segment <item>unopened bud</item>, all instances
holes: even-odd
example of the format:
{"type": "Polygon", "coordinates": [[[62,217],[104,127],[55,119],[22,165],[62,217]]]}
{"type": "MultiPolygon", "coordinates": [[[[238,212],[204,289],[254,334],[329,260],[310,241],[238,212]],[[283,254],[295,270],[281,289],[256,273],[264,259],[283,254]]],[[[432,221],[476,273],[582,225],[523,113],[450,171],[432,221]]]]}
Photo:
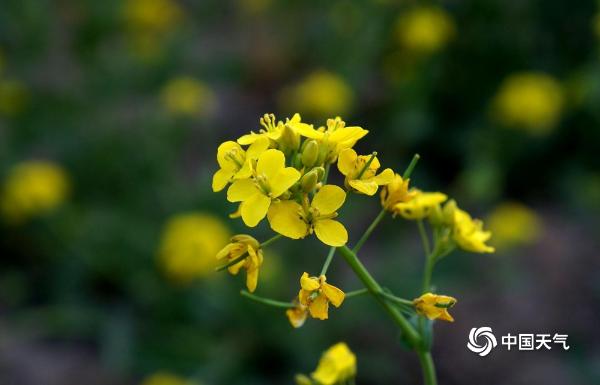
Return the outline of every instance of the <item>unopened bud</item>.
{"type": "Polygon", "coordinates": [[[297,150],[300,144],[300,139],[299,134],[296,133],[289,125],[285,124],[282,129],[281,136],[279,140],[282,146],[286,153],[290,153],[297,150]]]}
{"type": "Polygon", "coordinates": [[[319,153],[319,147],[316,141],[311,139],[307,141],[303,147],[302,156],[302,162],[304,166],[308,167],[312,167],[318,159],[319,153]]]}
{"type": "Polygon", "coordinates": [[[301,182],[301,186],[303,191],[305,192],[309,192],[313,190],[316,186],[318,182],[318,171],[313,169],[302,177],[301,182]]]}

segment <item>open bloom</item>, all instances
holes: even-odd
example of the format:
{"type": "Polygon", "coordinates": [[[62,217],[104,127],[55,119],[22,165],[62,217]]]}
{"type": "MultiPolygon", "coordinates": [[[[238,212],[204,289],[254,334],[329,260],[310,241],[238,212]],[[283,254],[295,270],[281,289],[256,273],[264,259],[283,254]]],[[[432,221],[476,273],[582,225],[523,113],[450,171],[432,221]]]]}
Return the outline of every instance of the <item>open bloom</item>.
{"type": "Polygon", "coordinates": [[[345,343],[341,342],[331,347],[322,355],[317,368],[311,375],[314,380],[319,384],[325,385],[329,385],[345,383],[356,376],[356,357],[345,343]]]}
{"type": "Polygon", "coordinates": [[[409,191],[409,183],[410,179],[404,179],[399,174],[395,174],[391,182],[384,186],[382,188],[380,195],[382,207],[388,211],[393,211],[393,207],[397,204],[407,202],[413,199],[416,194],[415,190],[409,191]]]}
{"type": "Polygon", "coordinates": [[[309,277],[308,273],[304,272],[300,280],[301,289],[298,296],[300,304],[307,307],[310,315],[314,318],[324,320],[328,318],[328,313],[329,303],[333,304],[335,307],[339,307],[343,303],[345,296],[344,292],[335,286],[326,283],[326,278],[323,274],[319,277],[309,277]]]}
{"type": "Polygon", "coordinates": [[[296,307],[286,310],[286,315],[290,323],[294,328],[298,328],[302,326],[307,318],[308,312],[308,308],[297,300],[294,301],[296,307]]]}
{"type": "Polygon", "coordinates": [[[295,201],[289,200],[285,200],[273,203],[268,213],[268,218],[271,228],[275,231],[287,237],[294,239],[299,239],[303,238],[314,231],[319,240],[328,245],[337,247],[345,244],[348,239],[348,235],[344,225],[333,219],[337,217],[337,210],[343,205],[346,195],[343,189],[334,185],[325,185],[316,193],[311,202],[310,206],[306,203],[304,207],[295,201]]]}
{"type": "Polygon", "coordinates": [[[353,147],[357,141],[366,135],[369,131],[357,126],[346,127],[345,122],[338,117],[336,119],[327,119],[327,128],[321,127],[316,129],[308,125],[296,126],[296,129],[299,134],[308,138],[314,139],[319,142],[319,147],[322,151],[325,163],[334,163],[341,151],[345,149],[353,147]]]}
{"type": "Polygon", "coordinates": [[[483,230],[483,221],[476,219],[472,219],[470,215],[457,207],[454,211],[454,220],[453,237],[460,248],[466,251],[481,253],[492,253],[495,251],[494,247],[486,245],[486,241],[488,241],[492,235],[491,232],[483,230]]]}
{"type": "Polygon", "coordinates": [[[445,202],[447,198],[445,194],[438,192],[425,192],[415,189],[410,192],[415,194],[412,199],[408,201],[395,204],[393,207],[394,214],[399,214],[407,219],[413,220],[422,219],[428,216],[433,209],[441,203],[445,202]]]}
{"type": "Polygon", "coordinates": [[[339,154],[338,163],[338,169],[345,177],[345,184],[350,187],[359,192],[370,196],[374,195],[380,185],[385,185],[393,181],[394,177],[394,173],[389,167],[377,175],[377,171],[380,167],[380,163],[376,156],[372,155],[359,155],[352,149],[345,149],[339,154]]]}
{"type": "Polygon", "coordinates": [[[260,154],[267,150],[269,146],[269,139],[255,141],[245,152],[238,143],[231,141],[227,141],[221,144],[218,148],[217,155],[217,159],[220,169],[214,174],[212,182],[212,189],[216,192],[220,191],[229,183],[236,179],[240,179],[249,178],[252,174],[252,162],[256,160],[260,154]]]}
{"type": "Polygon", "coordinates": [[[439,319],[442,320],[452,322],[454,321],[453,317],[448,313],[448,309],[455,305],[457,301],[455,298],[449,296],[433,294],[434,293],[426,293],[421,296],[413,300],[413,304],[418,314],[422,315],[431,320],[439,319]]]}
{"type": "Polygon", "coordinates": [[[286,125],[294,131],[296,127],[311,126],[301,122],[301,116],[297,112],[291,119],[287,118],[285,123],[281,121],[277,121],[274,114],[264,114],[262,118],[260,118],[260,123],[263,128],[257,133],[250,131],[252,133],[241,136],[237,141],[239,144],[244,145],[252,144],[259,139],[266,138],[274,141],[278,141],[282,135],[286,125]]]}
{"type": "Polygon", "coordinates": [[[263,253],[259,242],[254,238],[248,235],[240,234],[231,238],[231,242],[218,252],[216,256],[218,260],[226,260],[226,262],[231,262],[241,257],[247,253],[247,257],[235,264],[229,267],[227,271],[236,276],[242,268],[246,269],[246,286],[250,292],[254,292],[257,286],[259,270],[263,262],[263,253]]]}
{"type": "Polygon", "coordinates": [[[254,227],[266,216],[272,201],[283,194],[300,179],[301,173],[292,167],[285,167],[285,156],[280,150],[271,149],[260,154],[252,178],[240,179],[234,181],[228,190],[227,195],[227,199],[231,202],[241,202],[240,209],[241,216],[245,224],[250,227],[254,227]]]}

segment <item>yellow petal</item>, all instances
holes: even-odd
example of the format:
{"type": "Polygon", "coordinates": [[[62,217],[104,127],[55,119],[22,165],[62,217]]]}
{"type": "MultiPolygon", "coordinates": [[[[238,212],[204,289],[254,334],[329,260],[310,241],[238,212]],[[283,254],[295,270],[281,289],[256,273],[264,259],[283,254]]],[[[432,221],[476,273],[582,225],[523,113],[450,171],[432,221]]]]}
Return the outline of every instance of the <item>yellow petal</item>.
{"type": "Polygon", "coordinates": [[[264,135],[261,134],[251,133],[242,136],[238,138],[237,142],[242,145],[247,145],[252,144],[264,135]]]}
{"type": "Polygon", "coordinates": [[[324,283],[321,288],[323,293],[327,298],[335,307],[339,307],[343,303],[345,296],[344,292],[338,288],[330,284],[324,283]]]}
{"type": "Polygon", "coordinates": [[[346,194],[343,189],[338,186],[334,185],[325,185],[316,193],[312,201],[311,206],[319,211],[320,214],[325,215],[334,213],[338,209],[342,206],[346,198],[346,194]]]}
{"type": "Polygon", "coordinates": [[[354,170],[357,158],[358,158],[357,153],[352,149],[345,149],[339,154],[338,159],[338,163],[337,163],[339,171],[344,175],[348,175],[354,170]]]}
{"type": "Polygon", "coordinates": [[[285,166],[285,157],[282,151],[271,149],[264,152],[259,156],[256,171],[258,175],[262,175],[266,176],[267,180],[270,181],[274,179],[278,174],[285,166]]]}
{"type": "Polygon", "coordinates": [[[321,294],[309,305],[309,311],[312,317],[323,320],[328,319],[328,307],[329,303],[326,297],[321,294]]]}
{"type": "Polygon", "coordinates": [[[299,171],[292,167],[288,167],[283,169],[278,173],[276,177],[269,181],[270,191],[274,198],[278,197],[286,191],[300,179],[301,175],[299,171]]]}
{"type": "Polygon", "coordinates": [[[366,195],[371,196],[376,193],[378,189],[378,184],[372,179],[367,180],[351,180],[348,182],[351,187],[357,191],[366,195]]]}
{"type": "Polygon", "coordinates": [[[346,230],[344,226],[339,222],[334,220],[328,219],[323,219],[315,221],[317,222],[314,225],[315,232],[319,240],[328,245],[337,247],[345,245],[348,239],[348,235],[346,230]]]}
{"type": "Polygon", "coordinates": [[[319,289],[320,285],[319,281],[313,278],[311,278],[307,272],[304,272],[300,279],[300,285],[303,290],[307,292],[311,292],[315,290],[319,289]]]}
{"type": "Polygon", "coordinates": [[[240,179],[234,181],[227,191],[227,200],[230,202],[238,202],[243,201],[248,199],[259,192],[254,182],[250,179],[240,179]]]}
{"type": "Polygon", "coordinates": [[[249,198],[243,201],[240,207],[241,211],[242,218],[245,224],[250,227],[255,227],[266,215],[269,208],[271,201],[268,197],[258,192],[249,198]]]}
{"type": "Polygon", "coordinates": [[[213,176],[212,184],[212,188],[214,192],[217,192],[222,190],[229,182],[233,176],[234,174],[232,171],[223,169],[219,169],[213,176]]]}
{"type": "Polygon", "coordinates": [[[335,143],[354,142],[354,143],[366,135],[368,131],[356,126],[348,127],[338,129],[332,133],[329,138],[330,141],[335,143]]]}
{"type": "Polygon", "coordinates": [[[293,125],[292,123],[293,128],[301,135],[308,138],[315,139],[319,139],[323,138],[324,134],[321,132],[314,129],[312,125],[307,124],[303,123],[298,124],[294,123],[293,125]]]}
{"type": "Polygon", "coordinates": [[[303,238],[307,235],[309,228],[308,224],[301,217],[303,210],[301,206],[294,201],[281,201],[277,202],[273,202],[268,212],[268,218],[271,228],[278,233],[293,239],[299,239],[303,238]]]}
{"type": "Polygon", "coordinates": [[[252,268],[254,269],[249,269],[247,272],[246,281],[246,285],[249,292],[254,292],[257,286],[259,272],[259,268],[252,268]]]}
{"type": "Polygon", "coordinates": [[[390,183],[394,180],[394,173],[392,169],[388,168],[387,168],[379,174],[372,178],[378,185],[386,185],[390,183]]]}
{"type": "Polygon", "coordinates": [[[257,159],[262,153],[268,149],[270,144],[270,140],[266,137],[260,137],[253,142],[248,148],[246,152],[246,159],[257,159]]]}
{"type": "Polygon", "coordinates": [[[236,170],[237,166],[232,160],[227,157],[228,153],[232,152],[238,152],[243,154],[244,152],[240,145],[235,142],[231,141],[226,141],[219,146],[217,152],[217,161],[220,167],[229,170],[236,170]]]}
{"type": "Polygon", "coordinates": [[[286,314],[290,323],[294,328],[298,328],[302,326],[306,320],[307,314],[306,310],[296,307],[298,308],[288,309],[286,312],[286,314]]]}

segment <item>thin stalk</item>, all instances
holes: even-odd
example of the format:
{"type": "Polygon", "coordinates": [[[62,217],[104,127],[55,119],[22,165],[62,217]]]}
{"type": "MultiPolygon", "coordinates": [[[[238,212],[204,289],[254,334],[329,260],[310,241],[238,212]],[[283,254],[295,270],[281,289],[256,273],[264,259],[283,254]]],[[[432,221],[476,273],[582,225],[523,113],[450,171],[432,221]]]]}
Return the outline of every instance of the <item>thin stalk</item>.
{"type": "Polygon", "coordinates": [[[331,247],[325,261],[321,271],[320,275],[325,275],[332,261],[333,257],[335,253],[336,247],[331,247]]]}
{"type": "Polygon", "coordinates": [[[417,224],[420,235],[423,245],[425,253],[427,257],[431,254],[431,250],[429,238],[426,232],[426,230],[422,219],[418,219],[420,220],[417,220],[417,224]]]}
{"type": "Polygon", "coordinates": [[[284,302],[271,299],[258,296],[250,293],[245,290],[241,290],[240,293],[243,296],[255,302],[270,306],[272,307],[288,309],[296,307],[293,303],[289,302],[284,302]]]}
{"type": "Polygon", "coordinates": [[[401,305],[410,307],[412,310],[413,306],[413,301],[398,297],[392,294],[382,291],[380,295],[389,300],[393,302],[401,305]]]}
{"type": "Polygon", "coordinates": [[[424,385],[437,385],[437,380],[436,376],[434,363],[430,352],[421,351],[417,351],[422,368],[423,375],[424,379],[424,385]]]}
{"type": "Polygon", "coordinates": [[[325,170],[322,183],[323,183],[324,186],[327,182],[329,174],[331,164],[327,164],[325,167],[325,170]]]}
{"type": "Polygon", "coordinates": [[[249,256],[247,252],[245,252],[245,253],[238,257],[230,261],[226,264],[215,268],[215,271],[219,272],[224,270],[231,266],[235,265],[240,262],[244,260],[249,256]]]}
{"type": "Polygon", "coordinates": [[[416,347],[420,346],[421,338],[417,332],[406,318],[402,315],[400,311],[379,295],[383,292],[381,287],[377,282],[370,274],[354,252],[344,245],[338,248],[340,253],[361,281],[377,301],[384,309],[396,324],[402,331],[411,346],[416,347]]]}
{"type": "Polygon", "coordinates": [[[417,163],[420,158],[420,156],[418,153],[414,155],[409,165],[402,176],[403,179],[408,179],[412,173],[417,163]]]}
{"type": "Polygon", "coordinates": [[[280,234],[276,234],[276,235],[269,239],[265,241],[260,244],[260,248],[264,248],[268,246],[272,243],[281,238],[283,236],[280,234]]]}
{"type": "Polygon", "coordinates": [[[345,293],[345,299],[361,296],[365,294],[369,293],[369,290],[365,288],[363,289],[361,289],[352,291],[345,293]]]}
{"type": "Polygon", "coordinates": [[[380,212],[356,244],[352,250],[354,253],[358,253],[358,252],[363,245],[377,226],[385,216],[387,211],[383,208],[380,212]]]}
{"type": "Polygon", "coordinates": [[[360,180],[361,178],[364,174],[375,158],[377,154],[378,153],[374,151],[370,156],[370,157],[367,161],[363,167],[360,171],[355,179],[360,180]]]}

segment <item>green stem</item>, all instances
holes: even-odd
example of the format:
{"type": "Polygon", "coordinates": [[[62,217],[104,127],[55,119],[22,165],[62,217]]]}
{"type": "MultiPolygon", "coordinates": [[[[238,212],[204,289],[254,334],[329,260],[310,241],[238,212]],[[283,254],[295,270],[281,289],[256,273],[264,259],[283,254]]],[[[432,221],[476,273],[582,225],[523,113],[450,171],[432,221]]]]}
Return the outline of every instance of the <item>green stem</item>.
{"type": "Polygon", "coordinates": [[[418,153],[414,155],[409,165],[402,176],[403,179],[408,179],[412,173],[417,163],[420,158],[420,156],[418,153]]]}
{"type": "Polygon", "coordinates": [[[424,385],[437,385],[437,380],[436,376],[434,363],[430,352],[421,351],[417,351],[422,368],[423,375],[424,379],[424,385]]]}
{"type": "Polygon", "coordinates": [[[230,261],[226,264],[215,268],[215,271],[219,272],[224,270],[231,266],[235,265],[240,262],[244,260],[248,257],[248,253],[246,251],[245,253],[238,257],[230,261]]]}
{"type": "Polygon", "coordinates": [[[258,296],[250,293],[245,290],[241,290],[240,293],[243,296],[255,302],[274,307],[288,309],[296,307],[292,302],[284,302],[270,299],[258,296]]]}
{"type": "Polygon", "coordinates": [[[381,287],[377,282],[370,274],[352,250],[345,246],[342,246],[337,249],[361,281],[377,301],[386,311],[396,324],[402,331],[410,345],[416,348],[420,345],[421,338],[417,332],[407,319],[401,314],[399,310],[389,303],[380,295],[383,291],[381,287]]]}
{"type": "Polygon", "coordinates": [[[380,295],[389,300],[393,302],[401,305],[410,307],[412,310],[413,306],[413,301],[407,300],[403,298],[398,297],[392,294],[382,291],[380,295]]]}
{"type": "Polygon", "coordinates": [[[370,157],[367,161],[363,167],[360,171],[355,179],[360,180],[361,178],[364,174],[375,158],[377,154],[378,153],[374,151],[370,156],[370,157]]]}
{"type": "Polygon", "coordinates": [[[260,248],[263,248],[268,246],[272,243],[281,238],[283,236],[280,234],[278,234],[260,244],[260,248]]]}
{"type": "Polygon", "coordinates": [[[429,256],[431,253],[431,249],[428,235],[427,235],[425,227],[422,219],[418,219],[420,220],[417,220],[417,224],[420,235],[422,241],[426,256],[429,256]]]}
{"type": "Polygon", "coordinates": [[[385,216],[386,215],[386,211],[387,210],[383,209],[381,211],[373,221],[359,240],[356,244],[352,250],[354,253],[358,253],[358,252],[363,245],[377,226],[385,216]]]}
{"type": "Polygon", "coordinates": [[[320,275],[324,275],[328,272],[327,271],[335,253],[336,247],[331,247],[329,252],[327,256],[321,271],[320,275]]]}
{"type": "Polygon", "coordinates": [[[350,292],[345,293],[345,297],[346,299],[356,297],[361,296],[365,294],[369,293],[368,289],[364,288],[364,289],[355,290],[350,292]]]}
{"type": "Polygon", "coordinates": [[[323,185],[327,184],[328,176],[329,176],[330,168],[331,164],[327,164],[325,167],[325,170],[322,183],[323,183],[323,185]]]}

